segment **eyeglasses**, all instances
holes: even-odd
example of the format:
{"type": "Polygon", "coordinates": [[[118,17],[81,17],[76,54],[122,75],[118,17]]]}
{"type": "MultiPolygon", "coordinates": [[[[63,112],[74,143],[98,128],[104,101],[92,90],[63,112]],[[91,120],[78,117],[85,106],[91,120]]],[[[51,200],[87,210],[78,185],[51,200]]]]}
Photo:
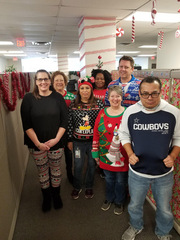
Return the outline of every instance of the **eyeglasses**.
{"type": "Polygon", "coordinates": [[[39,81],[39,82],[43,82],[43,79],[46,83],[49,79],[50,78],[38,78],[40,79],[35,79],[39,81]]]}
{"type": "Polygon", "coordinates": [[[161,94],[157,92],[150,93],[152,94],[146,93],[141,93],[140,91],[140,96],[141,94],[142,98],[147,99],[151,96],[152,98],[156,98],[161,94]]]}

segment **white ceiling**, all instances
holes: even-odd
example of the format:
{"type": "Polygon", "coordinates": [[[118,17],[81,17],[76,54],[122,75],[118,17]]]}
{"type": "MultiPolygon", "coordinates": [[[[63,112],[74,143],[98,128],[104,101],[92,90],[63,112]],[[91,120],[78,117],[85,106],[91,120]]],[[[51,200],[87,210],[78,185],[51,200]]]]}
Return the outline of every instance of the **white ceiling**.
{"type": "MultiPolygon", "coordinates": [[[[0,0],[0,41],[11,41],[15,44],[12,46],[0,46],[0,51],[5,50],[11,51],[14,50],[22,50],[26,53],[28,57],[37,56],[44,56],[58,54],[68,54],[72,56],[73,51],[78,50],[78,24],[82,16],[97,16],[116,17],[117,21],[126,33],[121,37],[117,39],[116,51],[135,50],[140,50],[137,46],[144,44],[157,44],[158,31],[164,31],[164,33],[171,31],[176,31],[180,23],[156,23],[153,27],[150,22],[139,22],[135,21],[135,43],[131,43],[131,39],[132,25],[131,21],[124,21],[125,18],[134,12],[141,11],[151,12],[152,8],[152,1],[150,0],[96,0],[0,0]],[[16,48],[16,38],[24,38],[26,42],[26,47],[20,48],[16,48]],[[46,46],[42,45],[33,47],[32,42],[52,42],[51,46],[46,46]]],[[[180,6],[180,2],[177,0],[157,0],[156,8],[158,13],[177,13],[180,6]]],[[[152,49],[148,50],[141,50],[141,54],[146,53],[155,53],[157,49],[152,49]]]]}

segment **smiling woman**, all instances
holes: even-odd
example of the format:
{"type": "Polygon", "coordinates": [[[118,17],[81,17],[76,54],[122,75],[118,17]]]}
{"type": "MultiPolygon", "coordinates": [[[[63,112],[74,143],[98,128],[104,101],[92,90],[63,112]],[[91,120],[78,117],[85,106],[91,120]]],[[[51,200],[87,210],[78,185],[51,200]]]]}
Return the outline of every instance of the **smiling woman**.
{"type": "Polygon", "coordinates": [[[45,212],[50,210],[51,206],[51,195],[55,209],[62,208],[63,204],[60,195],[61,171],[61,160],[63,153],[63,144],[62,137],[66,129],[67,125],[67,108],[64,100],[62,96],[54,91],[50,89],[51,84],[51,80],[50,75],[47,71],[42,69],[36,72],[35,76],[34,85],[34,89],[32,93],[26,94],[22,101],[21,110],[21,116],[23,125],[24,133],[24,144],[28,146],[30,152],[36,164],[38,170],[39,180],[41,187],[43,198],[42,210],[45,212]]]}
{"type": "Polygon", "coordinates": [[[116,130],[120,125],[125,108],[121,106],[122,96],[123,94],[121,86],[111,86],[108,91],[108,98],[111,106],[100,111],[96,119],[94,129],[93,142],[92,155],[95,159],[97,163],[104,172],[105,175],[106,187],[105,201],[103,203],[101,209],[106,212],[110,207],[113,202],[115,205],[114,213],[119,216],[123,211],[123,206],[125,202],[127,193],[128,162],[128,158],[126,153],[124,149],[120,143],[112,142],[114,135],[119,141],[118,133],[116,130]],[[110,155],[110,147],[113,153],[110,155]]]}
{"type": "Polygon", "coordinates": [[[93,89],[91,79],[85,78],[79,80],[78,90],[76,99],[72,102],[69,108],[68,131],[68,145],[69,149],[73,151],[74,159],[74,177],[73,186],[74,188],[71,195],[73,199],[78,199],[79,195],[82,190],[83,184],[82,174],[85,160],[85,154],[88,158],[88,163],[86,171],[85,183],[85,198],[92,198],[94,195],[93,191],[93,187],[95,167],[95,162],[93,158],[91,153],[92,145],[93,131],[95,120],[99,112],[104,106],[102,101],[95,98],[93,94],[93,89]]]}
{"type": "Polygon", "coordinates": [[[91,73],[94,78],[95,82],[93,84],[93,92],[95,97],[102,100],[104,102],[106,91],[108,85],[112,80],[111,75],[107,70],[97,69],[93,69],[91,73]]]}
{"type": "MultiPolygon", "coordinates": [[[[67,76],[62,72],[61,71],[57,71],[52,74],[52,82],[54,89],[62,95],[66,103],[66,104],[68,108],[71,102],[71,101],[75,99],[75,95],[67,91],[66,91],[65,87],[67,86],[68,80],[67,76]]],[[[64,137],[64,141],[65,141],[64,145],[64,149],[66,166],[67,175],[68,179],[71,184],[73,183],[72,165],[72,153],[67,146],[67,135],[65,131],[64,137]]]]}

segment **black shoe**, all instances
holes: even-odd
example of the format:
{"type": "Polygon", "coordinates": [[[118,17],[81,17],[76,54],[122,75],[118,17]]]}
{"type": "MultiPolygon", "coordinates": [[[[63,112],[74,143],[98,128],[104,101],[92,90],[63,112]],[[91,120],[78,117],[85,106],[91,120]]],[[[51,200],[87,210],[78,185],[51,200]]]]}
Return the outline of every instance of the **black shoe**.
{"type": "Polygon", "coordinates": [[[89,199],[93,198],[94,194],[93,189],[86,189],[85,192],[85,198],[89,199]]]}
{"type": "Polygon", "coordinates": [[[52,187],[52,195],[53,201],[54,209],[59,209],[63,207],[63,203],[60,195],[60,186],[58,187],[52,187]]]}
{"type": "Polygon", "coordinates": [[[50,211],[51,207],[51,197],[50,186],[49,188],[43,189],[41,189],[43,197],[42,210],[44,212],[50,211]]]}

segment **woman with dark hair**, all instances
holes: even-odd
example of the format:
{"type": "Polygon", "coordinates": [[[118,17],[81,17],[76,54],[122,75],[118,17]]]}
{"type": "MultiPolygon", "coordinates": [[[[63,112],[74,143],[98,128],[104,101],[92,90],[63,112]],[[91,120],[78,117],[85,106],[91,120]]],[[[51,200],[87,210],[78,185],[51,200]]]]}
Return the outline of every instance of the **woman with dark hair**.
{"type": "Polygon", "coordinates": [[[112,80],[111,75],[107,70],[97,69],[93,69],[91,73],[92,77],[94,77],[94,81],[95,80],[93,84],[93,92],[95,97],[102,100],[104,102],[106,91],[108,85],[112,80]]]}
{"type": "MultiPolygon", "coordinates": [[[[91,73],[94,78],[93,88],[93,92],[95,97],[102,100],[104,104],[105,96],[108,84],[112,81],[111,75],[107,70],[97,69],[93,69],[91,73]]],[[[97,170],[101,178],[105,178],[104,171],[98,166],[97,165],[97,170]]]]}
{"type": "Polygon", "coordinates": [[[93,191],[93,187],[95,167],[95,162],[92,156],[91,151],[92,147],[93,131],[95,120],[99,112],[104,106],[103,102],[95,98],[93,94],[93,89],[91,79],[85,78],[79,80],[78,90],[76,99],[72,102],[69,109],[68,132],[68,137],[69,139],[68,146],[70,150],[73,150],[74,158],[74,177],[73,186],[74,188],[71,195],[73,199],[78,199],[79,195],[82,190],[83,182],[82,178],[84,162],[85,162],[85,156],[87,153],[88,160],[85,179],[85,198],[92,198],[94,195],[93,191]]]}
{"type": "Polygon", "coordinates": [[[53,90],[52,91],[50,74],[45,70],[42,69],[37,71],[35,75],[33,92],[25,95],[22,102],[21,109],[21,115],[24,132],[24,144],[27,145],[34,160],[36,164],[38,170],[39,180],[41,187],[43,197],[43,201],[42,208],[43,212],[49,211],[51,208],[51,196],[53,201],[54,207],[55,209],[62,208],[63,204],[60,195],[61,172],[61,168],[60,164],[63,153],[63,144],[61,140],[64,133],[67,127],[67,108],[65,102],[63,98],[60,94],[53,90]]]}
{"type": "MultiPolygon", "coordinates": [[[[54,89],[58,92],[63,96],[67,106],[68,108],[71,102],[71,101],[75,99],[75,95],[74,94],[69,92],[65,90],[66,85],[67,87],[68,79],[67,77],[63,72],[57,71],[52,74],[52,82],[54,89]]],[[[73,183],[72,165],[72,153],[67,146],[67,135],[65,132],[64,136],[65,144],[64,149],[66,166],[66,170],[68,179],[71,184],[73,183]]]]}

